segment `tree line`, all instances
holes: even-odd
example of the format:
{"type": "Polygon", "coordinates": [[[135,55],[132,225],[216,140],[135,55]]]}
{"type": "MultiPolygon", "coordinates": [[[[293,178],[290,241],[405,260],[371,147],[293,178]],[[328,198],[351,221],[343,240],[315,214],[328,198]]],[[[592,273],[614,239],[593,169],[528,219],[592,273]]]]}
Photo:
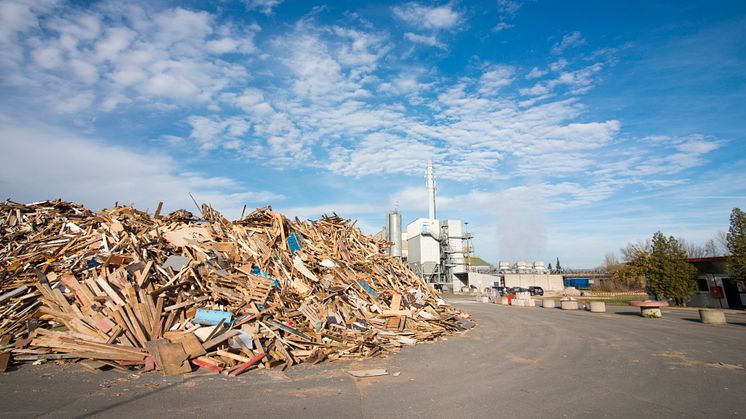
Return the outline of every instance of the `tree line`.
{"type": "Polygon", "coordinates": [[[643,289],[660,300],[673,299],[676,304],[683,304],[691,298],[697,289],[697,271],[687,259],[716,256],[726,256],[727,272],[730,279],[742,284],[746,283],[746,214],[738,208],[733,208],[730,217],[730,226],[728,232],[719,232],[715,238],[707,241],[704,245],[697,245],[680,238],[665,235],[659,231],[653,234],[651,239],[629,244],[621,249],[622,257],[621,262],[611,253],[605,256],[604,266],[607,272],[611,274],[611,280],[614,287],[624,289],[643,289]]]}

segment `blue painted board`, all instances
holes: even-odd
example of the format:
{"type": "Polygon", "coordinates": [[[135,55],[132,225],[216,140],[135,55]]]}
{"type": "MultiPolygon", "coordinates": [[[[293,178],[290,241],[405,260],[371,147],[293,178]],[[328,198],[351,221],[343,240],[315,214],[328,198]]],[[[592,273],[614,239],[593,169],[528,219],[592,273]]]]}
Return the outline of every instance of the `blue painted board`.
{"type": "Polygon", "coordinates": [[[196,324],[205,325],[216,325],[220,323],[230,324],[233,315],[229,312],[215,310],[197,309],[194,320],[191,321],[196,324]]]}

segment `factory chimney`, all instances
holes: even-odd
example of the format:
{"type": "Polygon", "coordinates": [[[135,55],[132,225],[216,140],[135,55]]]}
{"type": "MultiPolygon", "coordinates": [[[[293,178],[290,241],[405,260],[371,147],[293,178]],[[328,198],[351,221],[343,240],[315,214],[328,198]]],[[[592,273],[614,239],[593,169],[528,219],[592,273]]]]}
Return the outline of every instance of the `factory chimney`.
{"type": "Polygon", "coordinates": [[[435,182],[432,163],[432,160],[428,160],[427,168],[426,173],[426,181],[428,193],[429,213],[429,219],[433,220],[436,218],[435,195],[435,182]]]}

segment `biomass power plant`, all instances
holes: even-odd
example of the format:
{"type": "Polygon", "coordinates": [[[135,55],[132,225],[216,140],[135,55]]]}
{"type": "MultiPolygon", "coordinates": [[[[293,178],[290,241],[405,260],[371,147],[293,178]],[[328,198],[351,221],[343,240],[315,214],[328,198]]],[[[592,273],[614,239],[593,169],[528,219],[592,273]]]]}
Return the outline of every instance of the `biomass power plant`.
{"type": "Polygon", "coordinates": [[[436,184],[432,161],[428,161],[425,175],[428,200],[428,216],[416,218],[408,224],[405,231],[402,230],[402,214],[396,209],[389,212],[384,232],[386,239],[393,243],[390,248],[390,255],[404,259],[410,269],[427,282],[443,290],[459,290],[468,285],[468,268],[472,235],[464,230],[461,220],[455,219],[438,220],[436,212],[436,184]]]}

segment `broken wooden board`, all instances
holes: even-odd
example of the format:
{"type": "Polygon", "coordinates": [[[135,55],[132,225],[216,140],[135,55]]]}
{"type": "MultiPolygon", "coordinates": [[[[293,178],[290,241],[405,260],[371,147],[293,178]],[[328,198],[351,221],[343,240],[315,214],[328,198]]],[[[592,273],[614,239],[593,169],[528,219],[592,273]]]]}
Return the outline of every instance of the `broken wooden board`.
{"type": "Polygon", "coordinates": [[[177,375],[191,372],[191,367],[188,361],[189,358],[182,345],[177,343],[172,343],[165,339],[157,339],[159,340],[147,342],[147,349],[155,363],[157,368],[163,371],[164,375],[177,375]]]}
{"type": "Polygon", "coordinates": [[[252,367],[285,367],[296,363],[373,356],[422,340],[429,340],[474,326],[468,318],[443,302],[438,293],[408,270],[400,261],[385,254],[389,243],[365,235],[337,214],[312,221],[289,220],[268,208],[260,208],[238,221],[229,221],[208,205],[201,205],[199,220],[184,209],[158,218],[132,208],[120,206],[94,213],[79,205],[54,200],[24,205],[8,201],[0,204],[0,257],[8,274],[0,278],[0,335],[13,336],[17,343],[29,338],[20,356],[51,360],[90,359],[89,366],[105,364],[117,368],[157,369],[170,373],[187,370],[186,359],[232,374],[252,359],[252,354],[264,354],[252,367]],[[200,327],[196,310],[210,310],[229,313],[234,322],[213,327],[200,327]]]}

